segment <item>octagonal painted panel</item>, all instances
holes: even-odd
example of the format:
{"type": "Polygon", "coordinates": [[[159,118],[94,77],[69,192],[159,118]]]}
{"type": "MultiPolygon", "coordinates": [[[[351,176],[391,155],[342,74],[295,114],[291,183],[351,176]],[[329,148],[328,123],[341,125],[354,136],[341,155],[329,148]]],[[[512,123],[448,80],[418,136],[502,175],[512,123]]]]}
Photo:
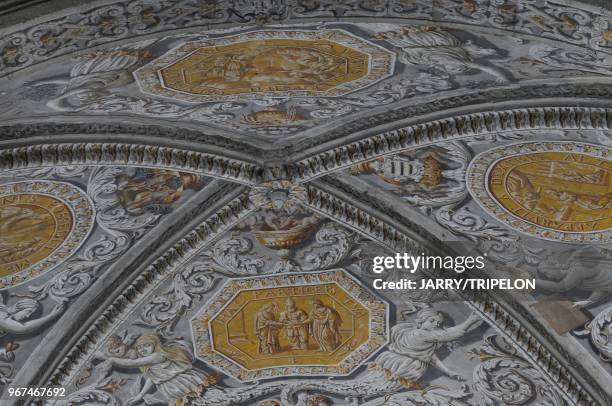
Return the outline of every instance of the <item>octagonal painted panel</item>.
{"type": "Polygon", "coordinates": [[[143,92],[191,102],[254,99],[264,97],[311,96],[337,96],[366,87],[392,74],[396,55],[387,50],[341,30],[293,31],[258,31],[201,41],[189,42],[179,46],[134,73],[143,92]]]}
{"type": "Polygon", "coordinates": [[[298,375],[347,375],[387,342],[388,332],[388,305],[368,291],[343,269],[323,272],[282,274],[229,280],[217,293],[195,316],[191,323],[197,357],[242,381],[272,377],[298,375]]]}

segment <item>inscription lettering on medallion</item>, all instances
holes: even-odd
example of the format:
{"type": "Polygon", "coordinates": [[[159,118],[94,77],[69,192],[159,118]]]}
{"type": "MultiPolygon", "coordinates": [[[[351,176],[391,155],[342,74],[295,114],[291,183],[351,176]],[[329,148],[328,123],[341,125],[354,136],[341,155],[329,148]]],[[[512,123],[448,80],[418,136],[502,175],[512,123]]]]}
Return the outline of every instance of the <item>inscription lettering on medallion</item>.
{"type": "Polygon", "coordinates": [[[552,152],[543,152],[527,155],[521,155],[507,158],[497,163],[490,172],[489,187],[492,195],[500,205],[513,214],[535,224],[557,230],[576,232],[607,230],[612,227],[612,162],[578,153],[552,152]]]}
{"type": "Polygon", "coordinates": [[[364,307],[347,296],[346,292],[338,290],[335,284],[263,289],[240,292],[236,297],[211,323],[211,328],[214,347],[225,354],[237,350],[244,355],[244,366],[251,369],[288,364],[305,365],[317,364],[321,365],[336,364],[339,360],[336,353],[338,349],[363,342],[368,339],[368,329],[356,330],[356,322],[364,318],[366,325],[369,313],[364,307]],[[329,295],[329,291],[336,291],[336,296],[329,295]],[[239,301],[242,305],[235,305],[235,301],[239,301]]]}
{"type": "Polygon", "coordinates": [[[240,380],[264,378],[274,375],[345,375],[355,368],[386,341],[387,327],[387,309],[385,304],[369,293],[342,270],[313,273],[295,273],[230,280],[193,319],[192,323],[197,355],[240,380]]]}
{"type": "Polygon", "coordinates": [[[513,229],[528,235],[548,240],[569,243],[594,244],[607,243],[612,240],[612,162],[610,158],[612,151],[607,146],[575,142],[524,142],[497,147],[478,154],[469,165],[466,176],[468,190],[477,203],[490,214],[513,229]]]}
{"type": "Polygon", "coordinates": [[[186,42],[135,72],[136,79],[144,92],[191,102],[250,99],[263,97],[312,96],[339,96],[368,86],[393,74],[395,55],[390,51],[341,30],[296,31],[257,31],[194,42],[186,42]]]}

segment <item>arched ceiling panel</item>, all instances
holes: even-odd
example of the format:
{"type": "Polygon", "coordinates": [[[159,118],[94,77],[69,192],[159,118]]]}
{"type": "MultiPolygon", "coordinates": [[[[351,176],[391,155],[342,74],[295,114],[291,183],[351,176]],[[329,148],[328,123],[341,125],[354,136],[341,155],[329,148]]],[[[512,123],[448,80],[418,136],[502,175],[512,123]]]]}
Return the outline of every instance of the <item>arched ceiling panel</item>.
{"type": "MultiPolygon", "coordinates": [[[[506,1],[471,0],[247,1],[176,0],[83,3],[53,1],[6,3],[0,10],[0,327],[4,332],[0,368],[1,387],[58,385],[67,389],[64,399],[48,399],[49,404],[108,405],[148,404],[217,405],[543,405],[610,405],[610,237],[612,16],[608,4],[544,0],[506,1]],[[536,278],[540,289],[517,292],[448,289],[373,291],[374,278],[434,283],[444,272],[373,274],[372,258],[397,252],[425,255],[487,255],[486,277],[536,278]]],[[[7,401],[7,405],[37,404],[33,395],[7,401]]]]}

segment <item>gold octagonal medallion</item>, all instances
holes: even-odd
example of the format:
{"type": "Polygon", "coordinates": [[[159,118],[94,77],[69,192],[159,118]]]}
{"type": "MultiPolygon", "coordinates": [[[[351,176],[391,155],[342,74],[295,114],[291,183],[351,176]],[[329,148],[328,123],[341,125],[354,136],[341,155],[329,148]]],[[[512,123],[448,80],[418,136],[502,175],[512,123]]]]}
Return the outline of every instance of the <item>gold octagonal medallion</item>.
{"type": "Polygon", "coordinates": [[[344,375],[349,373],[387,341],[387,305],[367,291],[343,270],[323,272],[299,274],[294,273],[230,280],[192,321],[197,356],[240,380],[260,379],[265,377],[299,375],[344,375]]]}
{"type": "Polygon", "coordinates": [[[191,102],[249,99],[262,97],[337,96],[363,88],[392,74],[395,57],[391,52],[341,30],[297,31],[258,31],[203,41],[189,42],[177,47],[148,65],[135,72],[136,78],[144,92],[191,102]]]}

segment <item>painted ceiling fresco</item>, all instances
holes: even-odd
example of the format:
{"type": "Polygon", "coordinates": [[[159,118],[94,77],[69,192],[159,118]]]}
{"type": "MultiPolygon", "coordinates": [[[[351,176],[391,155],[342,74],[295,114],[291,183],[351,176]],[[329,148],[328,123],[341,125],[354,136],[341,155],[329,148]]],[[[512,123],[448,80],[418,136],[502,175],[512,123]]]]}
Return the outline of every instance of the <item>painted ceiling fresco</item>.
{"type": "Polygon", "coordinates": [[[610,405],[612,395],[612,8],[590,1],[494,0],[270,0],[252,1],[190,0],[69,2],[50,0],[9,12],[0,8],[0,327],[0,388],[2,405],[254,405],[258,406],[507,405],[610,405]],[[487,256],[483,277],[536,278],[536,290],[490,291],[438,289],[374,290],[374,279],[429,281],[449,275],[437,270],[372,272],[373,257],[397,253],[487,256]],[[29,385],[65,387],[64,396],[42,400],[8,398],[8,387],[29,385]]]}

